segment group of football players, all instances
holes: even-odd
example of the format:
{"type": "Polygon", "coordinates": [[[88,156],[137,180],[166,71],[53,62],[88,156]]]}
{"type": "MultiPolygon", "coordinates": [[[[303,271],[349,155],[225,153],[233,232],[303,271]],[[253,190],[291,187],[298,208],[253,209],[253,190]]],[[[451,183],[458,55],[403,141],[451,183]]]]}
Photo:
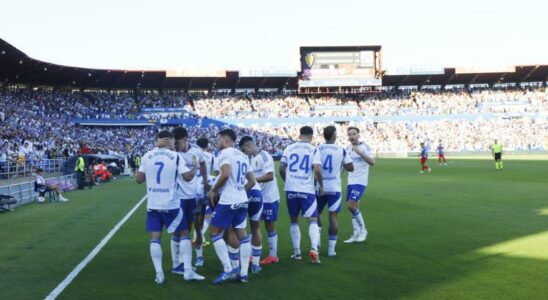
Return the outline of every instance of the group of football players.
{"type": "MultiPolygon", "coordinates": [[[[244,283],[249,281],[248,272],[259,273],[264,265],[278,263],[276,223],[280,199],[274,161],[271,155],[260,149],[250,135],[238,138],[232,128],[219,131],[218,157],[209,151],[209,140],[200,137],[195,144],[190,144],[187,130],[180,126],[170,131],[159,132],[155,148],[144,155],[135,177],[138,183],[146,182],[147,192],[147,212],[146,229],[150,234],[150,252],[156,274],[155,283],[162,284],[165,278],[162,268],[161,236],[164,226],[171,235],[172,272],[183,276],[185,280],[205,280],[195,269],[204,265],[203,248],[207,243],[204,235],[208,232],[215,251],[223,267],[223,272],[214,280],[215,285],[235,278],[244,283]],[[269,255],[261,261],[263,238],[261,234],[261,221],[266,227],[269,255]],[[193,251],[196,251],[196,262],[192,265],[193,251]],[[251,230],[249,235],[247,230],[248,217],[251,230]],[[194,241],[190,241],[194,226],[194,241]]],[[[353,234],[345,243],[363,242],[367,237],[367,232],[362,214],[359,209],[359,202],[368,184],[369,167],[375,164],[372,150],[369,145],[360,141],[360,130],[355,127],[348,128],[347,133],[350,144],[347,148],[336,144],[337,134],[335,126],[326,126],[323,131],[325,142],[317,147],[311,144],[314,132],[311,127],[305,126],[300,129],[299,141],[285,148],[280,159],[279,174],[284,181],[285,196],[290,220],[290,234],[294,251],[290,259],[301,260],[299,215],[307,219],[311,244],[309,254],[312,263],[320,264],[319,251],[321,230],[320,215],[326,207],[329,215],[327,257],[334,256],[338,230],[337,217],[342,205],[342,184],[341,175],[345,169],[348,173],[346,200],[347,206],[352,215],[353,234]]]]}

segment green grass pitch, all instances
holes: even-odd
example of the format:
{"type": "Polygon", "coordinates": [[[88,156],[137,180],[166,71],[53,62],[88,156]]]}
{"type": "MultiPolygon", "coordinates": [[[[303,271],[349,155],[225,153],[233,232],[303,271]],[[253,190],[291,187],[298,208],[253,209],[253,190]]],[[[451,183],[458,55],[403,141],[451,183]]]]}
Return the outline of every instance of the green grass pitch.
{"type": "MultiPolygon", "coordinates": [[[[369,299],[377,298],[440,299],[548,299],[548,161],[506,161],[504,172],[495,172],[493,162],[485,160],[459,160],[443,168],[432,162],[432,174],[418,175],[418,160],[382,159],[372,168],[369,186],[361,205],[369,232],[366,243],[346,245],[341,242],[351,235],[350,213],[344,209],[340,215],[340,229],[336,258],[324,257],[328,232],[322,231],[322,264],[313,266],[307,259],[299,262],[290,260],[291,246],[285,202],[282,196],[278,226],[280,264],[265,267],[259,275],[251,274],[249,284],[229,283],[216,287],[211,283],[222,269],[211,245],[205,249],[206,266],[198,272],[206,276],[206,281],[189,283],[170,273],[171,261],[168,236],[163,237],[165,284],[157,287],[149,254],[148,235],[144,232],[145,206],[141,206],[91,263],[83,270],[58,298],[65,299],[369,299]]],[[[18,208],[15,212],[0,215],[0,299],[43,299],[99,242],[110,230],[144,195],[145,189],[129,180],[123,180],[86,191],[67,193],[70,203],[34,204],[18,208]]],[[[308,230],[303,219],[301,224],[303,252],[309,249],[308,230]]],[[[268,250],[264,246],[263,257],[268,250]]]]}

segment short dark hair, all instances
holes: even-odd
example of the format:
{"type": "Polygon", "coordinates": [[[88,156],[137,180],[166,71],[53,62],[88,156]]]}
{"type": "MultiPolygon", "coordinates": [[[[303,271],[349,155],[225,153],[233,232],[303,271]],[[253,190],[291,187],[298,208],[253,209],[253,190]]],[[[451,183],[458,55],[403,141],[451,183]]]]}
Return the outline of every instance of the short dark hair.
{"type": "Polygon", "coordinates": [[[171,139],[175,137],[174,136],[173,133],[167,130],[163,130],[158,133],[158,139],[169,138],[171,139]]]}
{"type": "Polygon", "coordinates": [[[44,171],[42,168],[38,168],[37,170],[36,168],[36,173],[40,173],[44,171]]]}
{"type": "Polygon", "coordinates": [[[173,135],[175,139],[176,140],[178,140],[189,137],[188,136],[188,132],[185,128],[181,126],[176,126],[172,131],[173,135]]]}
{"type": "Polygon", "coordinates": [[[300,134],[303,135],[313,135],[313,131],[312,127],[308,126],[304,126],[300,128],[300,134]]]}
{"type": "Polygon", "coordinates": [[[323,135],[325,140],[328,141],[332,139],[336,131],[336,130],[335,126],[326,126],[323,131],[323,135]]]}
{"type": "Polygon", "coordinates": [[[233,142],[235,142],[237,137],[235,131],[229,128],[226,128],[219,132],[218,135],[222,136],[226,136],[230,138],[233,142]]]}
{"type": "Polygon", "coordinates": [[[207,148],[209,144],[209,140],[207,138],[203,137],[199,138],[196,142],[196,144],[201,148],[207,148]]]}
{"type": "Polygon", "coordinates": [[[352,126],[350,127],[348,127],[347,132],[351,130],[356,130],[359,134],[360,132],[360,131],[358,127],[352,126]]]}
{"type": "Polygon", "coordinates": [[[245,136],[241,138],[239,142],[239,146],[240,148],[246,144],[246,143],[251,141],[252,142],[253,142],[253,138],[250,136],[245,136]]]}

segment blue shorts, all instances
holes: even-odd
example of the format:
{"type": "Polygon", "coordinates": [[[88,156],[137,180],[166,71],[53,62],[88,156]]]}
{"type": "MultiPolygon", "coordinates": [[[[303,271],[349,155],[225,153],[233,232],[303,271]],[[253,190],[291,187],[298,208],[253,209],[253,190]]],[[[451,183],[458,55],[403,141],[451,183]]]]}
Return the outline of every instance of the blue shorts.
{"type": "Polygon", "coordinates": [[[365,193],[366,187],[367,186],[355,184],[353,185],[348,185],[347,188],[347,201],[353,201],[358,202],[364,193],[365,193]]]}
{"type": "Polygon", "coordinates": [[[245,203],[229,205],[219,204],[215,207],[213,212],[211,222],[210,224],[219,228],[226,229],[231,226],[238,229],[245,229],[247,224],[246,225],[246,220],[248,209],[248,202],[243,202],[245,203]]]}
{"type": "Polygon", "coordinates": [[[288,210],[290,217],[298,217],[301,212],[303,217],[317,217],[317,205],[316,198],[315,194],[303,193],[298,192],[286,191],[286,197],[288,210]]]}
{"type": "Polygon", "coordinates": [[[262,213],[263,209],[263,200],[261,191],[252,189],[246,193],[249,201],[248,209],[248,213],[250,221],[254,221],[256,222],[261,220],[262,213]]]}
{"type": "Polygon", "coordinates": [[[213,211],[212,207],[208,204],[209,205],[206,205],[204,213],[205,215],[209,215],[213,213],[213,211]]]}
{"type": "Polygon", "coordinates": [[[330,212],[340,212],[341,208],[341,193],[339,192],[327,192],[320,196],[317,196],[317,200],[318,210],[321,213],[326,205],[328,205],[328,208],[330,212]]]}
{"type": "Polygon", "coordinates": [[[146,227],[146,231],[151,232],[161,232],[165,226],[168,233],[172,233],[176,231],[181,231],[189,229],[184,219],[184,215],[182,209],[173,209],[171,210],[147,210],[146,227]]]}
{"type": "Polygon", "coordinates": [[[273,222],[277,221],[278,212],[279,206],[279,201],[275,201],[277,202],[269,203],[263,203],[263,208],[262,215],[261,219],[268,222],[273,222]]]}
{"type": "Polygon", "coordinates": [[[196,199],[181,199],[181,207],[183,211],[186,222],[194,222],[195,218],[194,218],[196,206],[196,199]]]}

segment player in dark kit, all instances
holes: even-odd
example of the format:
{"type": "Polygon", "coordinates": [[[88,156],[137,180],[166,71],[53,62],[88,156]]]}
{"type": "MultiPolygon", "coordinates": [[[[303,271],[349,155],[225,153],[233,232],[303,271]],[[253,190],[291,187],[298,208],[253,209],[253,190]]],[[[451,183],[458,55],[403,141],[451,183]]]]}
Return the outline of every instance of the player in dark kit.
{"type": "Polygon", "coordinates": [[[447,165],[446,159],[444,155],[444,148],[440,139],[440,142],[436,150],[437,150],[438,156],[438,160],[440,165],[447,165]]]}
{"type": "Polygon", "coordinates": [[[424,173],[425,170],[429,172],[431,172],[431,168],[429,168],[426,164],[426,162],[428,158],[428,148],[424,143],[420,143],[421,149],[420,155],[421,169],[419,173],[424,173]]]}

